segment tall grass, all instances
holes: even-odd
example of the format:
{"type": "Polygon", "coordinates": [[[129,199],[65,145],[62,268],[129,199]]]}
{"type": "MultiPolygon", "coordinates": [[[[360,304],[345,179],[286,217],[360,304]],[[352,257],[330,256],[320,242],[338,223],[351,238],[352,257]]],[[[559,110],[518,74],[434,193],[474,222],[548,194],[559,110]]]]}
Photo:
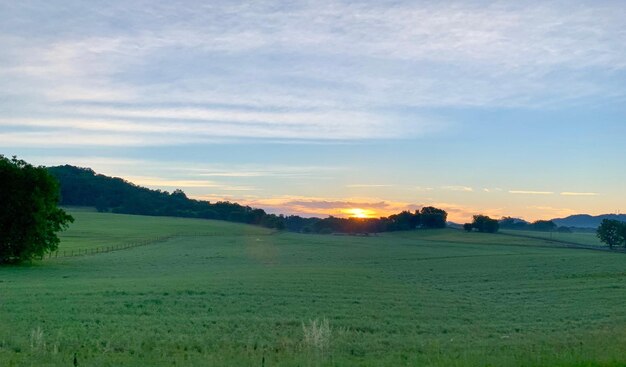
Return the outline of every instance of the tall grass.
{"type": "Polygon", "coordinates": [[[323,356],[327,354],[331,344],[332,331],[329,322],[327,318],[324,318],[320,321],[316,320],[310,320],[307,326],[303,321],[302,326],[304,339],[303,340],[305,347],[323,356]]]}
{"type": "Polygon", "coordinates": [[[42,352],[46,350],[46,345],[45,338],[43,330],[39,325],[38,327],[32,330],[30,336],[30,343],[31,351],[36,352],[42,352]]]}

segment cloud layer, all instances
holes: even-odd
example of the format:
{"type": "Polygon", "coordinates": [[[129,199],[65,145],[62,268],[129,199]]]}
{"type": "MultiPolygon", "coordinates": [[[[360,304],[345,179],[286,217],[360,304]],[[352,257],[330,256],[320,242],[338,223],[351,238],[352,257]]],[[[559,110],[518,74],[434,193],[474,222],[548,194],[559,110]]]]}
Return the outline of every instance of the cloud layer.
{"type": "Polygon", "coordinates": [[[175,145],[244,138],[303,140],[394,138],[417,136],[445,129],[450,123],[422,109],[436,107],[536,107],[573,103],[582,99],[624,98],[624,89],[616,76],[623,76],[626,65],[626,9],[617,2],[570,3],[560,2],[495,2],[483,7],[471,2],[416,3],[412,2],[381,3],[333,1],[307,2],[188,2],[174,6],[167,2],[108,2],[97,6],[87,3],[52,4],[41,1],[22,1],[0,4],[0,84],[0,106],[6,111],[0,124],[0,143],[9,146],[63,146],[88,141],[93,145],[175,145]]]}

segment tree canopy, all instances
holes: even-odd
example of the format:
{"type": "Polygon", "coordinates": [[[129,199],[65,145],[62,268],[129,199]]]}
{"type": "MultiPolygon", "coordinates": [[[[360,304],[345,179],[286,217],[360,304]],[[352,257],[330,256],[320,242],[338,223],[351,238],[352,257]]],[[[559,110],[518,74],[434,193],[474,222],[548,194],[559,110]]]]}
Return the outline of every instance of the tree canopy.
{"type": "Polygon", "coordinates": [[[191,218],[214,219],[250,224],[279,229],[284,229],[283,217],[267,213],[263,210],[225,201],[212,202],[190,199],[182,190],[177,189],[170,193],[166,191],[154,190],[139,186],[119,178],[110,177],[96,173],[90,169],[66,165],[48,168],[49,172],[59,180],[61,187],[61,204],[71,206],[91,206],[102,212],[159,216],[187,217],[191,218]]]}
{"type": "Polygon", "coordinates": [[[558,227],[553,221],[549,220],[538,220],[534,222],[530,223],[521,219],[508,217],[504,217],[499,221],[499,225],[501,229],[523,230],[532,231],[538,231],[547,232],[554,231],[555,229],[561,232],[567,232],[571,230],[566,227],[558,227]]]}
{"type": "Polygon", "coordinates": [[[601,223],[597,230],[597,235],[600,240],[605,243],[609,245],[610,249],[616,246],[622,245],[626,246],[626,223],[615,220],[604,219],[601,223]]]}
{"type": "Polygon", "coordinates": [[[0,155],[0,263],[16,263],[43,256],[45,253],[54,251],[58,248],[59,240],[56,233],[66,228],[74,219],[57,206],[59,199],[59,187],[57,182],[47,171],[44,167],[35,167],[15,157],[10,159],[0,155]]]}
{"type": "Polygon", "coordinates": [[[445,228],[447,223],[447,211],[430,206],[422,208],[420,213],[421,217],[421,224],[423,228],[445,228]]]}
{"type": "Polygon", "coordinates": [[[473,223],[467,223],[463,226],[466,231],[471,231],[475,229],[480,232],[493,233],[497,232],[500,226],[498,220],[489,217],[484,215],[473,215],[473,223]]]}

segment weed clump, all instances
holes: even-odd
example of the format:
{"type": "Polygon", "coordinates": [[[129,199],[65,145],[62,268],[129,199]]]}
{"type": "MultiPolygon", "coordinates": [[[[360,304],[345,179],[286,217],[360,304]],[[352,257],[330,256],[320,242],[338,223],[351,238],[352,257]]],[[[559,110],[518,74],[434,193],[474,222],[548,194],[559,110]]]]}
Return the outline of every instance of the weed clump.
{"type": "Polygon", "coordinates": [[[32,351],[43,351],[46,349],[46,345],[44,337],[44,333],[41,327],[37,327],[37,328],[32,330],[31,332],[30,339],[30,346],[32,351]]]}
{"type": "Polygon", "coordinates": [[[316,320],[310,320],[308,325],[303,322],[302,324],[304,339],[304,344],[306,347],[323,355],[327,352],[330,346],[332,331],[328,319],[324,318],[320,321],[316,320]]]}

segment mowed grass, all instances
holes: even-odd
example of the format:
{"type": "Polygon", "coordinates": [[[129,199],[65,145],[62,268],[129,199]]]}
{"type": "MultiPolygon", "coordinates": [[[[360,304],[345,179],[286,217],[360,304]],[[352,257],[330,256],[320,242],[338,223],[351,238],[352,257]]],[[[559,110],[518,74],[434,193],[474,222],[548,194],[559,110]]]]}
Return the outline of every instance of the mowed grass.
{"type": "MultiPolygon", "coordinates": [[[[0,366],[70,366],[75,352],[80,366],[537,366],[622,366],[626,364],[626,255],[619,253],[548,247],[540,240],[446,230],[406,232],[367,237],[277,234],[254,227],[203,220],[208,236],[176,237],[162,243],[96,255],[51,259],[24,266],[0,268],[0,366]],[[331,332],[321,334],[323,348],[305,339],[302,323],[327,319],[331,332]]],[[[154,223],[178,233],[196,225],[179,219],[124,216],[125,225],[154,223]]],[[[101,228],[97,235],[107,236],[107,228],[116,233],[109,221],[121,220],[119,216],[95,213],[76,223],[74,227],[101,228]]]]}
{"type": "Polygon", "coordinates": [[[595,233],[583,232],[574,232],[570,233],[550,232],[530,231],[514,230],[503,230],[502,233],[516,235],[520,235],[551,240],[567,242],[575,244],[591,246],[607,247],[607,245],[601,242],[595,233]]]}
{"type": "Polygon", "coordinates": [[[595,233],[581,232],[566,233],[554,232],[525,231],[507,230],[503,230],[502,233],[519,236],[519,235],[550,240],[565,242],[581,245],[590,246],[607,247],[607,245],[601,241],[595,233]]]}
{"type": "Polygon", "coordinates": [[[89,210],[79,210],[71,207],[68,212],[74,217],[75,221],[68,230],[60,234],[61,242],[59,249],[60,254],[78,250],[88,250],[98,248],[113,247],[153,240],[157,238],[181,235],[192,236],[198,235],[203,236],[252,236],[256,234],[269,234],[270,230],[255,226],[246,226],[224,221],[210,221],[198,219],[163,217],[137,216],[121,214],[104,214],[89,210]]]}

